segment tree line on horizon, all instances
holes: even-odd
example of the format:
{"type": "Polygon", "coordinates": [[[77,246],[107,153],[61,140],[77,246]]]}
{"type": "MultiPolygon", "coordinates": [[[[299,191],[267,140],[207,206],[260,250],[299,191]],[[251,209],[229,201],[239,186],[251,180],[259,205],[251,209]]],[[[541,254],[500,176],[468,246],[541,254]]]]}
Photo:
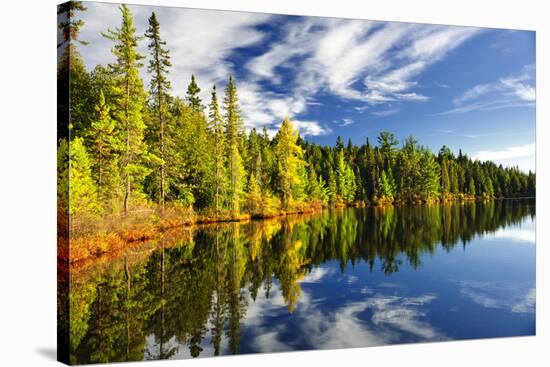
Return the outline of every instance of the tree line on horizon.
{"type": "Polygon", "coordinates": [[[374,146],[368,139],[360,146],[354,145],[350,139],[346,146],[340,136],[334,146],[322,146],[302,139],[288,117],[282,122],[276,135],[272,139],[265,129],[246,132],[235,79],[229,76],[221,97],[214,83],[209,102],[202,101],[196,77],[192,74],[185,98],[172,95],[169,75],[172,64],[169,50],[161,35],[159,22],[154,12],[150,15],[148,28],[143,36],[137,34],[130,8],[120,5],[122,20],[119,28],[108,30],[102,35],[112,41],[113,64],[95,66],[89,73],[75,44],[87,45],[78,36],[84,21],[75,19],[76,13],[87,9],[80,1],[59,5],[58,12],[61,38],[58,68],[58,204],[70,214],[91,213],[100,215],[124,213],[144,207],[184,206],[218,215],[238,216],[242,214],[258,215],[297,210],[308,206],[345,205],[359,202],[380,204],[442,201],[462,199],[535,196],[535,173],[471,159],[460,151],[456,156],[446,145],[435,155],[411,136],[400,145],[391,132],[381,132],[374,146]],[[139,75],[144,66],[151,77],[147,90],[139,75]],[[145,39],[148,46],[148,58],[138,52],[138,43],[145,39]]]}

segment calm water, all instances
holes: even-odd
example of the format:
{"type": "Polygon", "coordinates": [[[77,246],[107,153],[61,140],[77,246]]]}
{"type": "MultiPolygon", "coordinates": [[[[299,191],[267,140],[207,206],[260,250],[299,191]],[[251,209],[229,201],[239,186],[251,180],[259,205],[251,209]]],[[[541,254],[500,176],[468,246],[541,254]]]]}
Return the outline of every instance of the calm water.
{"type": "Polygon", "coordinates": [[[151,359],[203,357],[216,355],[367,346],[535,334],[535,201],[516,200],[459,205],[334,210],[308,216],[298,216],[240,224],[213,225],[167,234],[153,245],[155,249],[138,250],[117,260],[101,261],[75,273],[71,282],[71,348],[73,363],[87,363],[151,359]]]}

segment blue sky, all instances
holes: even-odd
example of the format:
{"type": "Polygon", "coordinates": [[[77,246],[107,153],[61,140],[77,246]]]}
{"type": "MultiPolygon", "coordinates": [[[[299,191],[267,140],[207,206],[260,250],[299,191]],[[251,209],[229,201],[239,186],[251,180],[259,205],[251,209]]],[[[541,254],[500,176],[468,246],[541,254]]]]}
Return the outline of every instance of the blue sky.
{"type": "MultiPolygon", "coordinates": [[[[196,75],[204,101],[208,102],[213,82],[222,89],[229,74],[235,75],[246,127],[266,128],[273,134],[285,116],[289,116],[306,139],[320,144],[334,144],[337,135],[361,145],[368,138],[374,142],[382,130],[394,132],[399,141],[412,134],[424,145],[436,152],[444,143],[457,153],[459,148],[473,157],[519,167],[524,170],[535,170],[535,32],[467,27],[313,17],[304,17],[130,5],[139,34],[145,33],[149,15],[155,10],[161,26],[161,33],[171,52],[173,66],[171,76],[173,94],[184,96],[192,72],[196,75]]],[[[90,43],[79,48],[88,69],[113,61],[110,49],[113,43],[99,34],[120,25],[120,12],[116,4],[85,3],[89,10],[81,15],[85,23],[80,38],[90,43]]],[[[146,40],[138,47],[146,55],[146,40]]],[[[142,76],[147,84],[149,77],[143,67],[142,76]]]]}

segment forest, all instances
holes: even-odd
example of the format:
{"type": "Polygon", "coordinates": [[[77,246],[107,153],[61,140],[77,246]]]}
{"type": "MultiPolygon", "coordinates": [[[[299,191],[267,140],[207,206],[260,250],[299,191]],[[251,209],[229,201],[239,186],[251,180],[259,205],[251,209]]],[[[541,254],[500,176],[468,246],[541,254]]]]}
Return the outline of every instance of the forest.
{"type": "Polygon", "coordinates": [[[121,21],[119,27],[106,30],[102,35],[112,41],[113,63],[87,70],[77,47],[86,47],[87,42],[78,37],[84,22],[77,15],[87,9],[80,1],[61,4],[58,9],[60,39],[58,69],[58,211],[71,215],[71,231],[86,233],[106,229],[106,218],[126,218],[135,213],[154,212],[150,220],[168,225],[183,221],[218,221],[306,212],[329,206],[405,204],[535,196],[536,173],[472,159],[461,151],[454,153],[444,144],[438,152],[432,152],[411,136],[400,142],[388,131],[380,132],[376,142],[366,141],[358,145],[338,137],[334,146],[322,146],[302,139],[289,118],[283,120],[275,137],[269,137],[266,129],[245,131],[245,118],[239,106],[238,83],[230,74],[222,91],[212,84],[209,101],[201,101],[201,89],[195,76],[190,74],[185,99],[172,95],[170,77],[172,62],[169,49],[161,34],[161,26],[154,12],[150,15],[148,28],[144,34],[138,34],[129,7],[120,5],[121,21]],[[151,79],[147,87],[139,75],[144,67],[151,79]],[[137,51],[139,42],[146,42],[148,53],[144,56],[137,51]]]}

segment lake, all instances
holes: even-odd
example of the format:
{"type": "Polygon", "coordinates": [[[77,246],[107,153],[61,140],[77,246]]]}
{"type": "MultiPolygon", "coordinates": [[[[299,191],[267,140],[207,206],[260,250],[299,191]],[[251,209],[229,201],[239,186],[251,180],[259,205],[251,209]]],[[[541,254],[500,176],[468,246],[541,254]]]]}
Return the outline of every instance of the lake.
{"type": "Polygon", "coordinates": [[[535,200],[498,200],[488,202],[420,206],[351,208],[328,210],[316,214],[290,216],[244,223],[226,223],[169,231],[158,240],[131,251],[116,259],[101,259],[72,273],[70,294],[71,312],[70,318],[71,356],[73,364],[155,359],[172,359],[234,354],[356,347],[483,338],[535,335],[535,200]]]}

